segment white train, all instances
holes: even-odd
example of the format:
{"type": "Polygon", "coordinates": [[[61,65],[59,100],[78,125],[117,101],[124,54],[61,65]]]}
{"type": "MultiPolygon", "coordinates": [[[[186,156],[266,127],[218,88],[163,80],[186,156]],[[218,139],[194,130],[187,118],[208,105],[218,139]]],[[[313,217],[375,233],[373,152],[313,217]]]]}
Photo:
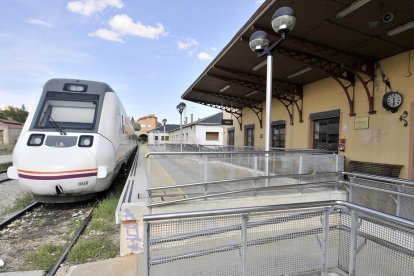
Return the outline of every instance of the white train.
{"type": "Polygon", "coordinates": [[[45,85],[37,107],[29,115],[13,152],[13,166],[8,168],[8,178],[17,179],[22,189],[32,194],[35,200],[41,202],[69,202],[83,200],[93,197],[96,193],[108,189],[122,164],[126,163],[129,157],[137,146],[133,127],[118,97],[111,87],[105,83],[92,81],[65,79],[51,79],[45,85]]]}

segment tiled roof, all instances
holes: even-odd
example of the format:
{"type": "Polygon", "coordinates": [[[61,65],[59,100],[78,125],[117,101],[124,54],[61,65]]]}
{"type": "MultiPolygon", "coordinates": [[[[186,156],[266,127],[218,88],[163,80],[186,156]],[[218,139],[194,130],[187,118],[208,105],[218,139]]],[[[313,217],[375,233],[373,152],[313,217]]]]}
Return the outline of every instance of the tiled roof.
{"type": "Polygon", "coordinates": [[[17,127],[23,127],[23,124],[19,122],[13,120],[1,119],[0,118],[0,123],[4,124],[5,125],[17,127]]]}

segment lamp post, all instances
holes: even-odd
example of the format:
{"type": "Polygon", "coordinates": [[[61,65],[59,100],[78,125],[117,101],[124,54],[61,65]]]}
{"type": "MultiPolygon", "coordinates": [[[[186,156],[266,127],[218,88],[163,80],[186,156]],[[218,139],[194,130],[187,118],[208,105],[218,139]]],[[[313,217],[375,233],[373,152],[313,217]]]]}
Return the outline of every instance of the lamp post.
{"type": "MultiPolygon", "coordinates": [[[[274,12],[271,23],[273,30],[280,35],[280,39],[269,46],[270,41],[266,32],[260,30],[253,33],[250,38],[249,43],[250,48],[256,53],[258,58],[265,56],[267,56],[266,94],[266,111],[265,118],[266,122],[265,127],[265,151],[270,151],[271,114],[272,96],[272,87],[273,65],[273,52],[278,49],[287,36],[285,35],[292,30],[296,22],[296,18],[294,10],[289,7],[281,7],[274,12]]],[[[266,153],[265,171],[266,175],[269,175],[269,155],[266,153]]]]}
{"type": "Polygon", "coordinates": [[[165,128],[167,121],[167,119],[163,119],[162,121],[164,128],[164,151],[166,148],[166,139],[165,132],[165,128]]]}
{"type": "Polygon", "coordinates": [[[183,150],[183,145],[182,128],[182,113],[186,107],[186,106],[184,102],[180,102],[177,106],[178,107],[176,107],[180,115],[180,147],[182,153],[183,150]]]}

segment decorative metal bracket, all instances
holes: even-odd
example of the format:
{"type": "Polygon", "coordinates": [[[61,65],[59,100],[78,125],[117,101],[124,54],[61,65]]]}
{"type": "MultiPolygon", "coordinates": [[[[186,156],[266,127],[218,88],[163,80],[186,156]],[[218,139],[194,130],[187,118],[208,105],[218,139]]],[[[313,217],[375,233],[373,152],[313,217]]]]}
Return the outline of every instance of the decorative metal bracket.
{"type": "Polygon", "coordinates": [[[191,99],[191,101],[197,103],[214,108],[216,108],[227,112],[234,116],[237,120],[239,124],[240,130],[242,130],[242,110],[238,108],[233,108],[225,106],[220,105],[203,100],[204,101],[191,99]]]}
{"type": "MultiPolygon", "coordinates": [[[[303,102],[303,90],[301,85],[291,83],[277,80],[273,80],[276,84],[272,91],[276,98],[284,105],[288,112],[290,119],[291,124],[293,124],[293,107],[290,111],[289,105],[294,105],[297,107],[299,115],[299,122],[303,122],[302,116],[303,102]]],[[[225,81],[229,83],[252,89],[264,93],[266,88],[264,84],[266,80],[264,77],[254,75],[226,68],[220,66],[216,66],[215,68],[225,72],[232,75],[237,78],[228,77],[212,73],[207,73],[208,76],[225,81]]],[[[262,105],[258,106],[250,105],[249,107],[254,111],[259,120],[260,126],[263,129],[262,116],[262,110],[263,112],[262,105]]]]}
{"type": "Polygon", "coordinates": [[[259,121],[260,128],[262,129],[263,127],[263,109],[261,106],[260,108],[256,107],[249,107],[256,115],[259,121]]]}
{"type": "Polygon", "coordinates": [[[408,114],[407,110],[406,112],[405,110],[401,116],[400,114],[399,121],[403,121],[404,123],[403,127],[404,125],[404,127],[408,127],[408,121],[404,118],[407,118],[408,114]]]}

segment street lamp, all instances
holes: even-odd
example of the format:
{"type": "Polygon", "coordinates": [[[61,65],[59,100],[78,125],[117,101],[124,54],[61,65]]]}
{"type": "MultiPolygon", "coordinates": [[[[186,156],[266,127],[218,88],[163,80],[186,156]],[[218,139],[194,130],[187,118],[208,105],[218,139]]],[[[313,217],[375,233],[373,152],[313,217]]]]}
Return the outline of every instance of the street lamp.
{"type": "Polygon", "coordinates": [[[183,142],[182,125],[182,113],[186,107],[186,104],[184,102],[180,102],[177,106],[178,107],[176,107],[178,111],[180,114],[180,143],[181,153],[183,150],[183,142]]]}
{"type": "MultiPolygon", "coordinates": [[[[296,18],[294,10],[289,7],[281,7],[274,12],[271,23],[273,30],[280,35],[280,39],[271,45],[269,46],[270,41],[266,32],[260,30],[253,33],[250,38],[249,43],[250,48],[256,53],[258,58],[260,58],[266,55],[267,57],[266,93],[266,111],[265,118],[266,122],[265,127],[265,151],[270,151],[271,113],[272,97],[273,53],[282,43],[285,39],[287,34],[292,30],[296,22],[296,18]]],[[[268,154],[266,154],[265,171],[267,176],[269,173],[268,154]]]]}
{"type": "Polygon", "coordinates": [[[163,119],[162,121],[164,128],[164,151],[166,148],[166,139],[165,132],[165,128],[167,121],[167,119],[163,119]]]}

